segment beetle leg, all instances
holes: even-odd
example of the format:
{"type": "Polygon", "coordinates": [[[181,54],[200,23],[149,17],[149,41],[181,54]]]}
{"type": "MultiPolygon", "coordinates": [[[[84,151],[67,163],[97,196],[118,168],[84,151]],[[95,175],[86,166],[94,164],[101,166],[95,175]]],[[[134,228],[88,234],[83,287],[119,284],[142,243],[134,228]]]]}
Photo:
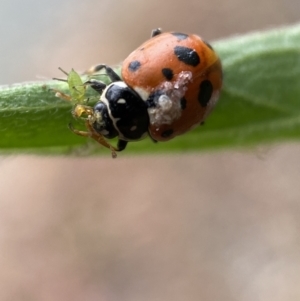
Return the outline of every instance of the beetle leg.
{"type": "Polygon", "coordinates": [[[119,139],[117,145],[117,151],[121,151],[125,149],[127,145],[128,141],[123,140],[119,139]]]}
{"type": "Polygon", "coordinates": [[[88,85],[100,94],[101,94],[104,89],[106,88],[106,84],[105,84],[102,82],[95,79],[91,79],[87,81],[82,85],[86,86],[88,85]]]}
{"type": "Polygon", "coordinates": [[[162,33],[162,29],[161,28],[157,28],[153,30],[152,29],[151,36],[152,37],[154,37],[162,33]]]}
{"type": "Polygon", "coordinates": [[[110,67],[104,64],[100,64],[95,66],[94,66],[85,72],[86,74],[90,74],[91,75],[100,71],[103,69],[104,69],[109,78],[110,78],[111,82],[121,81],[121,79],[119,75],[110,67]]]}

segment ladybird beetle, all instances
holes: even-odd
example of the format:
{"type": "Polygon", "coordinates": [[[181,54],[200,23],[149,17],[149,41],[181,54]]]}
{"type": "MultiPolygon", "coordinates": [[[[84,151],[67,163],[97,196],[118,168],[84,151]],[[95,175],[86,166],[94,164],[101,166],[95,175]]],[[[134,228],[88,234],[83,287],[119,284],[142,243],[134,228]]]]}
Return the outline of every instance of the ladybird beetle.
{"type": "Polygon", "coordinates": [[[83,85],[89,85],[101,94],[100,99],[93,108],[79,104],[75,106],[74,115],[79,117],[83,114],[89,116],[86,120],[87,132],[72,129],[76,134],[91,137],[113,151],[122,151],[130,141],[138,141],[149,135],[154,141],[166,141],[184,133],[203,123],[205,119],[217,102],[222,84],[222,71],[221,62],[211,46],[196,35],[176,32],[169,32],[163,33],[160,29],[152,30],[152,37],[134,51],[124,60],[121,70],[121,77],[111,68],[103,64],[94,67],[88,73],[95,73],[104,69],[111,82],[108,86],[100,81],[91,78],[83,85]],[[112,146],[102,137],[110,139],[116,137],[118,138],[117,148],[112,146]]]}

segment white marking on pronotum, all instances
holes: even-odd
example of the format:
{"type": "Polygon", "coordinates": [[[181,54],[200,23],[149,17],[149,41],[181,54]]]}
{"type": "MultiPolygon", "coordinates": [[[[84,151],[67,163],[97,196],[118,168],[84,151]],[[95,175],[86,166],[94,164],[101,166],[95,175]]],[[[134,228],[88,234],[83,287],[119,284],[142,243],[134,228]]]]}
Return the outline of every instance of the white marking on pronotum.
{"type": "Polygon", "coordinates": [[[120,104],[126,104],[126,100],[122,98],[118,100],[117,103],[120,104]]]}
{"type": "Polygon", "coordinates": [[[149,92],[144,89],[140,87],[134,87],[134,89],[139,95],[142,99],[142,100],[146,101],[148,98],[150,94],[149,92]]]}

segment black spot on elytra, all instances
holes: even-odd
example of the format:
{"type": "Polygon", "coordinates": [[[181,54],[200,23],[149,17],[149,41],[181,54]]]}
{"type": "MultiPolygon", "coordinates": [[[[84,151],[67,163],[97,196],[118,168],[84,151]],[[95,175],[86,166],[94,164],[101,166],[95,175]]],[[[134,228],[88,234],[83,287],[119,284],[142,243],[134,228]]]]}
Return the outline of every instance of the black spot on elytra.
{"type": "Polygon", "coordinates": [[[183,111],[186,107],[187,101],[184,97],[182,98],[181,98],[180,102],[181,108],[183,111]]]}
{"type": "Polygon", "coordinates": [[[168,68],[163,68],[162,71],[162,73],[166,79],[170,81],[170,79],[171,81],[174,75],[172,69],[168,68]]]}
{"type": "Polygon", "coordinates": [[[200,62],[200,58],[197,52],[193,49],[186,47],[180,46],[176,46],[174,49],[174,53],[180,61],[184,62],[185,64],[190,65],[196,67],[200,62]]]}
{"type": "Polygon", "coordinates": [[[213,90],[213,86],[211,82],[209,80],[205,80],[203,81],[202,81],[199,87],[198,100],[200,104],[202,107],[206,107],[208,103],[211,98],[213,90]]]}
{"type": "Polygon", "coordinates": [[[173,32],[172,35],[173,35],[179,40],[184,40],[188,38],[188,35],[183,33],[175,32],[173,32]]]}
{"type": "Polygon", "coordinates": [[[208,42],[204,41],[203,41],[207,47],[208,46],[211,50],[215,50],[213,48],[208,42]]]}
{"type": "Polygon", "coordinates": [[[141,65],[141,63],[140,62],[136,60],[137,61],[133,61],[128,65],[128,69],[133,72],[137,71],[140,67],[141,65]]]}
{"type": "Polygon", "coordinates": [[[169,129],[167,130],[163,132],[162,132],[161,136],[164,138],[170,137],[173,133],[174,131],[171,129],[169,129]]]}

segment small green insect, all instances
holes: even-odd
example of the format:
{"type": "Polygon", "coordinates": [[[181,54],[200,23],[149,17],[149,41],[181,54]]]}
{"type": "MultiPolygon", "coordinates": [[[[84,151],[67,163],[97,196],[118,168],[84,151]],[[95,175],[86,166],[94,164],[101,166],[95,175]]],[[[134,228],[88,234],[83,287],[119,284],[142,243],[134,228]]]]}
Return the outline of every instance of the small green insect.
{"type": "Polygon", "coordinates": [[[58,69],[63,72],[67,77],[67,79],[53,78],[55,80],[62,81],[67,83],[69,87],[70,95],[68,95],[58,90],[52,89],[52,90],[56,92],[56,96],[65,100],[70,101],[76,103],[83,103],[87,102],[87,100],[85,96],[86,92],[86,86],[82,80],[79,74],[73,69],[68,73],[61,68],[58,69]]]}
{"type": "MultiPolygon", "coordinates": [[[[88,131],[84,131],[78,130],[73,127],[71,123],[69,125],[70,130],[77,135],[85,137],[89,137],[93,139],[110,150],[113,158],[117,158],[116,152],[116,148],[106,141],[103,135],[99,133],[94,129],[93,125],[95,122],[95,115],[94,111],[92,107],[87,105],[89,99],[86,96],[86,87],[92,83],[90,80],[83,82],[79,74],[73,69],[68,73],[61,68],[59,68],[67,77],[67,79],[52,78],[56,80],[62,81],[67,83],[69,87],[69,95],[62,92],[56,89],[50,89],[55,92],[56,97],[58,97],[69,102],[74,103],[74,107],[72,111],[72,115],[76,118],[80,118],[85,120],[85,124],[88,131]]],[[[99,116],[98,119],[102,117],[99,116]]]]}

